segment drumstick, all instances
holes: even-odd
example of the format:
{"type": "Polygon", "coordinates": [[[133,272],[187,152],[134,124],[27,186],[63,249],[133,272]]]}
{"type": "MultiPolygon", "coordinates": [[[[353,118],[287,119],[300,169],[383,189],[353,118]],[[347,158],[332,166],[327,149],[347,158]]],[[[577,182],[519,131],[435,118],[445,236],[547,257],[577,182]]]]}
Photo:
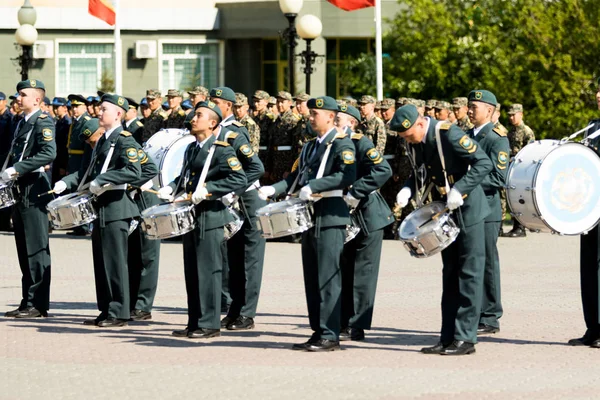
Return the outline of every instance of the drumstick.
{"type": "MultiPolygon", "coordinates": [[[[189,195],[182,199],[176,200],[173,201],[175,202],[190,201],[192,197],[192,196],[190,193],[189,195]]],[[[209,193],[205,196],[209,197],[212,196],[212,193],[209,193]]]]}
{"type": "Polygon", "coordinates": [[[50,194],[51,194],[56,192],[54,190],[50,190],[50,191],[40,194],[39,193],[37,197],[39,197],[50,194]]]}
{"type": "Polygon", "coordinates": [[[142,191],[145,192],[146,192],[157,195],[159,194],[159,192],[151,189],[146,189],[142,191]]]}
{"type": "MultiPolygon", "coordinates": [[[[449,208],[447,207],[446,206],[443,210],[435,214],[430,218],[418,226],[417,229],[419,229],[423,226],[427,224],[433,220],[436,220],[442,215],[449,211],[449,208]]],[[[467,196],[467,194],[464,194],[462,197],[464,200],[467,196]]]]}
{"type": "MultiPolygon", "coordinates": [[[[312,196],[310,197],[319,198],[323,198],[323,195],[319,193],[314,193],[310,195],[312,196]]],[[[291,194],[288,196],[296,198],[299,197],[299,194],[297,194],[293,193],[295,194],[291,194]]]]}

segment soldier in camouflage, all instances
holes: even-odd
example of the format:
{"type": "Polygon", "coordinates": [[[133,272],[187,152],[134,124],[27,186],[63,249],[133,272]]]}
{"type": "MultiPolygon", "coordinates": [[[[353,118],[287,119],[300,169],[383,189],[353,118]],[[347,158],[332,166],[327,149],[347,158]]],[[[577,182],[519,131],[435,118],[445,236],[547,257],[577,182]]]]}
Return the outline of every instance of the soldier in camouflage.
{"type": "Polygon", "coordinates": [[[304,144],[316,136],[316,135],[312,129],[309,121],[310,113],[306,102],[310,99],[310,95],[305,93],[300,93],[294,97],[295,105],[297,112],[301,119],[297,130],[298,134],[297,138],[295,138],[295,149],[298,156],[304,144]]]}
{"type": "Polygon", "coordinates": [[[460,128],[465,132],[473,128],[473,125],[469,119],[467,114],[468,112],[468,99],[465,97],[457,97],[452,99],[452,106],[456,119],[456,125],[460,128]]]}
{"type": "Polygon", "coordinates": [[[279,118],[280,115],[279,110],[277,105],[277,101],[276,97],[272,96],[269,98],[268,105],[268,109],[275,117],[275,119],[279,118]]]}
{"type": "MultiPolygon", "coordinates": [[[[535,141],[535,137],[534,133],[530,127],[524,124],[523,119],[523,106],[520,104],[512,104],[508,111],[510,123],[512,125],[508,133],[508,138],[511,152],[510,157],[515,157],[518,152],[525,146],[531,142],[535,141]]],[[[518,221],[513,217],[513,226],[512,230],[506,233],[500,232],[503,237],[526,237],[526,231],[518,221]]],[[[502,191],[502,203],[503,211],[506,212],[506,195],[505,191],[502,191]]]]}
{"type": "Polygon", "coordinates": [[[155,89],[149,89],[146,93],[146,99],[151,112],[149,116],[144,119],[144,130],[141,137],[142,143],[147,142],[149,138],[161,129],[166,122],[168,116],[162,108],[162,96],[161,92],[155,89]]]}
{"type": "Polygon", "coordinates": [[[265,168],[265,173],[263,176],[262,181],[266,184],[273,181],[270,180],[270,170],[267,164],[267,157],[269,146],[269,138],[271,127],[274,123],[276,118],[268,109],[268,105],[270,97],[266,91],[258,90],[253,95],[254,112],[253,110],[254,121],[258,124],[260,132],[259,150],[258,153],[259,157],[265,168]]]}
{"type": "Polygon", "coordinates": [[[387,136],[386,138],[385,126],[382,120],[375,115],[374,110],[376,102],[373,96],[365,95],[360,98],[358,104],[362,119],[361,123],[359,125],[358,129],[374,143],[378,152],[384,154],[387,136]]]}
{"type": "Polygon", "coordinates": [[[186,118],[186,115],[184,111],[181,107],[182,100],[182,96],[181,92],[175,89],[169,89],[167,95],[167,100],[169,107],[169,114],[163,126],[163,128],[167,129],[171,128],[178,129],[183,129],[186,118]]]}
{"type": "Polygon", "coordinates": [[[296,147],[294,142],[298,135],[297,131],[301,118],[293,113],[291,109],[293,100],[290,92],[280,91],[277,96],[277,106],[279,114],[278,118],[272,127],[270,134],[270,141],[269,145],[270,153],[267,158],[267,169],[271,171],[271,180],[278,182],[287,177],[297,157],[296,147]]]}
{"type": "Polygon", "coordinates": [[[417,100],[417,105],[416,103],[417,110],[420,116],[423,117],[425,116],[425,107],[426,103],[424,100],[418,99],[417,100]]]}
{"type": "Polygon", "coordinates": [[[236,101],[234,104],[233,111],[236,119],[245,126],[248,131],[249,137],[249,142],[252,149],[258,155],[261,134],[260,129],[257,123],[253,120],[249,114],[249,106],[247,98],[244,94],[240,93],[235,93],[236,101]]]}
{"type": "Polygon", "coordinates": [[[202,86],[195,86],[192,90],[188,91],[189,99],[192,104],[193,108],[192,109],[200,102],[205,101],[209,95],[209,90],[206,88],[202,86]]]}
{"type": "Polygon", "coordinates": [[[382,101],[380,100],[378,101],[376,101],[374,111],[375,115],[379,118],[383,120],[382,113],[382,101]]]}
{"type": "Polygon", "coordinates": [[[450,111],[451,107],[449,103],[445,101],[438,100],[435,105],[434,108],[434,117],[439,121],[448,121],[450,111]]]}
{"type": "Polygon", "coordinates": [[[430,99],[426,101],[425,108],[425,112],[426,116],[428,116],[432,118],[435,118],[435,107],[437,103],[437,100],[433,99],[430,99]]]}

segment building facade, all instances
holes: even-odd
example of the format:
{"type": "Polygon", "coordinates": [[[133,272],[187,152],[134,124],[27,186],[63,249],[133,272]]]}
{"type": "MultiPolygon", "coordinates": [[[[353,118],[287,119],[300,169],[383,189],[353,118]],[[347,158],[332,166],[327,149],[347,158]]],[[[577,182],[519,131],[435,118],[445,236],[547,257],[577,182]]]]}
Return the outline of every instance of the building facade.
{"type": "MultiPolygon", "coordinates": [[[[280,34],[289,24],[279,8],[278,0],[205,0],[170,5],[158,0],[120,0],[119,19],[121,33],[122,94],[140,99],[148,88],[158,88],[165,92],[170,88],[185,90],[197,85],[209,87],[226,85],[248,95],[261,88],[275,94],[278,90],[287,90],[287,46],[280,34]]],[[[100,89],[114,89],[115,73],[115,51],[113,28],[87,13],[88,0],[30,0],[37,12],[36,28],[39,34],[34,50],[35,63],[29,75],[45,81],[49,96],[65,96],[71,93],[91,95],[100,89]]],[[[314,66],[315,71],[311,76],[311,95],[343,95],[340,88],[339,69],[346,59],[364,52],[374,52],[374,8],[345,12],[322,0],[305,0],[299,16],[313,14],[320,18],[323,24],[322,36],[312,41],[312,50],[321,55],[314,66]]],[[[20,79],[16,60],[21,48],[15,45],[15,32],[18,27],[17,14],[23,0],[4,0],[0,7],[0,91],[12,94],[16,82],[20,79]]],[[[396,0],[382,0],[382,16],[390,19],[401,7],[396,0]]],[[[305,84],[302,64],[296,58],[296,92],[303,91],[305,84]]],[[[306,49],[304,41],[299,38],[296,54],[306,49]]]]}

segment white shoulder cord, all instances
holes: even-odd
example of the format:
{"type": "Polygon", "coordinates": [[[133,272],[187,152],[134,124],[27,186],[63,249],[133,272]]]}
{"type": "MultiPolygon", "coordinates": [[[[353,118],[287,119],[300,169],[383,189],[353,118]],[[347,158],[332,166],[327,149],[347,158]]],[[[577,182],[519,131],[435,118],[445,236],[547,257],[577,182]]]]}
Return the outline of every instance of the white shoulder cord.
{"type": "Polygon", "coordinates": [[[438,150],[439,155],[441,162],[445,183],[446,197],[450,191],[450,187],[448,182],[446,170],[445,165],[445,158],[444,158],[442,146],[440,134],[440,129],[443,122],[438,122],[438,123],[435,128],[436,142],[438,150]]]}

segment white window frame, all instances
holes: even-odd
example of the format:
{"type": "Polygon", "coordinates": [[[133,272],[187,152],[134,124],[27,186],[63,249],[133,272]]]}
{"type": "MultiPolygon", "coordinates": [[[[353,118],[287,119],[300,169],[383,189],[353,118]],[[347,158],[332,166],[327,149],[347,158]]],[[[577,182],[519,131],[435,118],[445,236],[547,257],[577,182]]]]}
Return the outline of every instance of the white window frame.
{"type": "MultiPolygon", "coordinates": [[[[115,43],[113,39],[71,39],[67,38],[65,39],[55,39],[55,88],[57,88],[55,96],[62,97],[66,97],[70,94],[75,93],[69,89],[71,88],[59,88],[59,80],[60,82],[59,73],[60,71],[59,66],[60,58],[66,58],[59,53],[59,45],[62,44],[80,43],[87,44],[113,44],[113,52],[105,55],[100,55],[96,54],[88,56],[79,54],[77,58],[97,58],[98,70],[101,74],[97,77],[98,85],[100,85],[101,81],[102,59],[110,58],[110,59],[114,58],[115,43]],[[66,90],[66,92],[58,92],[60,91],[57,89],[66,90]]],[[[69,60],[71,55],[68,55],[66,62],[66,82],[70,82],[70,64],[69,60]]],[[[90,96],[95,96],[98,94],[94,92],[95,93],[78,93],[85,97],[90,96]]]]}
{"type": "Polygon", "coordinates": [[[163,44],[197,45],[200,44],[218,44],[217,69],[217,86],[223,86],[225,72],[224,71],[224,49],[223,40],[207,39],[205,38],[187,39],[178,38],[174,39],[158,39],[158,84],[159,90],[165,91],[169,89],[179,89],[181,88],[170,87],[170,82],[163,82],[162,70],[163,66],[163,61],[169,61],[170,65],[169,68],[174,70],[174,62],[175,58],[182,59],[194,59],[198,58],[197,55],[189,54],[183,56],[179,55],[176,56],[163,54],[163,44]]]}

